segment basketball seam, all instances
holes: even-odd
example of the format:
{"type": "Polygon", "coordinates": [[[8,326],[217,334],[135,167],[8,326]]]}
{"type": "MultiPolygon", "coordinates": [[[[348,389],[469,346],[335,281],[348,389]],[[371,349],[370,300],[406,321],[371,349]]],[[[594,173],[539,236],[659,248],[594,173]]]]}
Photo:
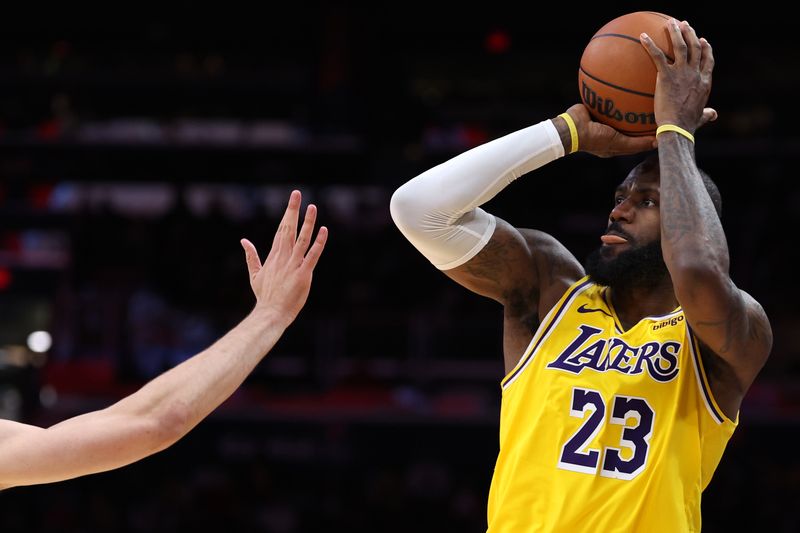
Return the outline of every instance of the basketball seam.
{"type": "Polygon", "coordinates": [[[581,65],[579,68],[585,75],[594,80],[605,85],[618,90],[629,93],[651,98],[654,98],[654,94],[646,93],[633,90],[618,86],[603,80],[587,72],[581,65]]]}
{"type": "Polygon", "coordinates": [[[606,33],[602,34],[594,35],[591,40],[603,37],[618,37],[630,40],[635,42],[640,43],[639,39],[633,37],[625,34],[611,33],[606,33]]]}
{"type": "MultiPolygon", "coordinates": [[[[641,44],[640,39],[625,34],[611,33],[606,33],[602,34],[596,35],[589,40],[591,41],[598,38],[605,37],[616,37],[625,39],[630,40],[639,44],[641,44]]],[[[668,55],[668,54],[664,53],[665,57],[674,63],[674,57],[668,55]]]]}

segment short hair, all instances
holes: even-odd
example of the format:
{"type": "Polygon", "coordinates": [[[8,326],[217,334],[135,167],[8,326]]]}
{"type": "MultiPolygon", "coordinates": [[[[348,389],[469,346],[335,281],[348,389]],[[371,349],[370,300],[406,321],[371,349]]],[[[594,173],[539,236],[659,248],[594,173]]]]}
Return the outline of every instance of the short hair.
{"type": "MultiPolygon", "coordinates": [[[[719,189],[708,173],[698,167],[698,170],[704,185],[719,218],[721,219],[722,209],[722,198],[719,189]]],[[[654,152],[646,157],[640,164],[642,170],[647,171],[654,169],[660,173],[658,152],[654,152]]]]}

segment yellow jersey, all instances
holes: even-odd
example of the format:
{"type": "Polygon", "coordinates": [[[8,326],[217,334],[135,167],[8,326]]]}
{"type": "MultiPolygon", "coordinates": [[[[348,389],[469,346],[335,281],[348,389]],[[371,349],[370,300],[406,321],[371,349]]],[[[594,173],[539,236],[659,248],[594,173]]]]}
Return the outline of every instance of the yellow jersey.
{"type": "Polygon", "coordinates": [[[680,307],[668,315],[646,317],[624,332],[605,289],[584,278],[572,285],[543,320],[517,366],[503,379],[499,453],[488,500],[488,533],[578,532],[597,533],[624,532],[666,533],[699,532],[701,492],[707,486],[737,423],[725,417],[711,394],[695,338],[680,307]]]}

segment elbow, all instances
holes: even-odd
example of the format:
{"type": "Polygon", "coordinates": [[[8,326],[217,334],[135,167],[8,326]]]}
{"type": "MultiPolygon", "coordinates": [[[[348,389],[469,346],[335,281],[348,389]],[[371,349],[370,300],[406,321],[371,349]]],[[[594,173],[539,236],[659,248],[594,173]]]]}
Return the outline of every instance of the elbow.
{"type": "Polygon", "coordinates": [[[149,431],[147,432],[151,435],[154,449],[158,451],[165,449],[175,443],[188,433],[192,426],[191,425],[190,409],[187,405],[180,403],[174,403],[157,412],[152,414],[148,421],[149,431]]]}
{"type": "Polygon", "coordinates": [[[390,214],[396,226],[402,231],[406,231],[414,226],[413,214],[416,209],[414,195],[408,182],[397,189],[393,194],[390,201],[390,214]]]}

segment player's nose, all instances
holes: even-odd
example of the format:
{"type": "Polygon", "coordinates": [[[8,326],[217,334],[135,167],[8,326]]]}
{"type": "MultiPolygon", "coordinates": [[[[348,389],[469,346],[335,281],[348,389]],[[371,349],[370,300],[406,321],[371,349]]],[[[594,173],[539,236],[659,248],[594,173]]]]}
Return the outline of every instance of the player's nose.
{"type": "Polygon", "coordinates": [[[624,221],[629,223],[633,221],[634,211],[629,201],[626,199],[616,204],[610,213],[609,220],[612,222],[624,221]]]}

